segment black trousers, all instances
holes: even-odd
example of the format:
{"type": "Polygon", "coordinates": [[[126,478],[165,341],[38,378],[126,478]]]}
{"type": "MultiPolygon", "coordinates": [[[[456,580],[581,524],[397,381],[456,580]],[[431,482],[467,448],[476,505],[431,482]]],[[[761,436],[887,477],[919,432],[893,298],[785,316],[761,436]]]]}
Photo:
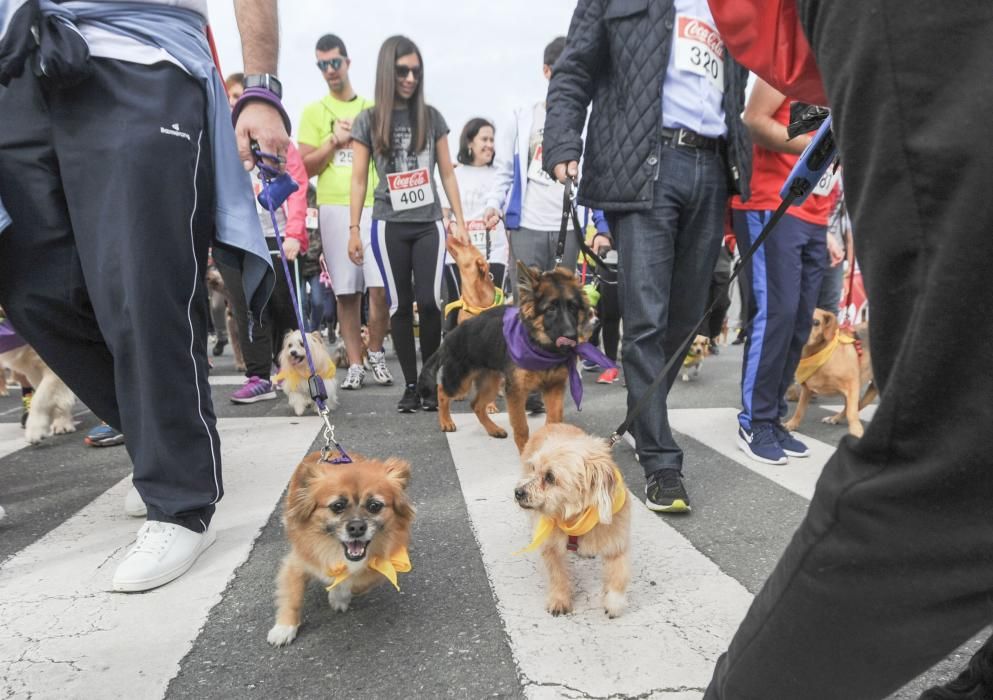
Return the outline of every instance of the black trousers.
{"type": "Polygon", "coordinates": [[[929,0],[835,1],[799,0],[798,10],[825,80],[845,170],[846,197],[853,213],[856,251],[865,275],[871,308],[870,331],[875,378],[883,390],[880,405],[862,440],[846,437],[823,471],[805,518],[717,666],[706,699],[818,700],[883,698],[938,661],[993,620],[993,373],[990,369],[993,324],[986,314],[976,323],[975,308],[993,308],[993,288],[981,270],[993,268],[993,175],[993,146],[984,117],[992,112],[993,5],[976,0],[936,5],[929,0]]]}
{"type": "Polygon", "coordinates": [[[94,413],[127,435],[126,446],[134,464],[134,483],[148,507],[148,519],[178,523],[199,532],[205,529],[222,494],[220,447],[207,377],[206,336],[208,307],[204,276],[208,246],[213,235],[213,177],[205,124],[205,97],[202,88],[177,67],[163,63],[150,66],[95,58],[93,75],[72,88],[57,88],[38,79],[29,70],[0,92],[0,195],[14,222],[0,237],[0,301],[20,332],[94,413]]]}

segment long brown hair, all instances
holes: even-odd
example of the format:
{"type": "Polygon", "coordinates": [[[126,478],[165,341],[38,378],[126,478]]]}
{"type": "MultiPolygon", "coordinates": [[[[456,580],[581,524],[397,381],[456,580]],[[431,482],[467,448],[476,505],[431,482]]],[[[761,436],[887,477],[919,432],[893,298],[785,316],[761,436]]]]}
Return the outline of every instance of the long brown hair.
{"type": "Polygon", "coordinates": [[[398,58],[411,54],[416,54],[421,66],[421,75],[416,88],[407,105],[410,115],[412,130],[411,146],[414,153],[420,153],[426,146],[429,117],[428,111],[424,98],[424,63],[420,51],[413,41],[403,35],[395,35],[386,39],[382,45],[378,56],[375,87],[375,105],[373,113],[373,131],[372,136],[374,151],[382,155],[391,155],[393,147],[392,138],[392,116],[396,101],[396,62],[398,58]]]}

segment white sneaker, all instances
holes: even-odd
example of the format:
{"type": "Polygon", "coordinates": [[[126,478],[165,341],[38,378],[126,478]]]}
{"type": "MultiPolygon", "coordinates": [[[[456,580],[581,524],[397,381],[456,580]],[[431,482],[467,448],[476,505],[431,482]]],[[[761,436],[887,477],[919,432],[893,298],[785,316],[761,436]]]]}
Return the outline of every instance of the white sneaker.
{"type": "Polygon", "coordinates": [[[157,521],[148,521],[139,529],[136,542],[118,567],[113,578],[113,590],[125,592],[137,592],[149,590],[165,584],[179,577],[191,567],[201,553],[217,539],[213,529],[209,528],[203,533],[197,533],[179,525],[157,521]]]}
{"type": "Polygon", "coordinates": [[[340,387],[346,390],[355,390],[360,389],[364,381],[365,375],[365,370],[361,365],[355,364],[349,366],[345,379],[341,382],[340,387]]]}
{"type": "Polygon", "coordinates": [[[146,517],[147,513],[147,508],[136,488],[132,485],[126,495],[124,502],[124,510],[127,515],[131,517],[146,517]]]}
{"type": "Polygon", "coordinates": [[[368,355],[372,373],[376,382],[381,385],[392,385],[394,381],[386,363],[386,353],[384,349],[378,352],[369,351],[368,355]]]}

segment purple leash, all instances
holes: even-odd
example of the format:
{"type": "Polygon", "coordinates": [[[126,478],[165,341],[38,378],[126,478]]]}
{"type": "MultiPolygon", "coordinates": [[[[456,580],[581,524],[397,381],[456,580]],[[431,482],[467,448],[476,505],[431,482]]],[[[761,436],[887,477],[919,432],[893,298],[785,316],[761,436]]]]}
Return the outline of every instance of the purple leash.
{"type": "Polygon", "coordinates": [[[316,371],[300,311],[294,283],[283,247],[283,239],[277,221],[275,210],[298,186],[285,173],[281,176],[278,169],[265,164],[264,158],[279,163],[282,159],[278,156],[262,152],[256,146],[253,150],[256,159],[262,190],[259,200],[269,212],[283,269],[301,336],[310,373],[308,384],[311,397],[319,409],[319,414],[325,423],[324,434],[325,445],[321,448],[321,461],[328,461],[333,464],[341,464],[352,463],[352,459],[335,439],[334,426],[330,421],[330,411],[326,403],[328,396],[323,379],[316,371]],[[279,182],[280,177],[285,177],[290,184],[283,184],[279,189],[283,191],[277,193],[278,203],[274,204],[270,192],[271,185],[279,182]],[[332,450],[332,445],[338,453],[338,457],[328,460],[328,456],[332,450]]]}

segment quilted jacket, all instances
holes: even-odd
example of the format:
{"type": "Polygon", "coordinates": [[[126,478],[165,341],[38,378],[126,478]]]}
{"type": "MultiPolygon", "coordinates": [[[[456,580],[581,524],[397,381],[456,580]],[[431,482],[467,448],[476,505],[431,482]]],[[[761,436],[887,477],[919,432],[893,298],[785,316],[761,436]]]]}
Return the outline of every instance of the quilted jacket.
{"type": "MultiPolygon", "coordinates": [[[[551,173],[556,164],[584,158],[578,197],[583,205],[610,211],[651,209],[653,185],[658,173],[661,150],[661,93],[671,45],[675,14],[672,0],[579,0],[568,32],[566,48],[554,67],[547,98],[547,111],[543,139],[544,167],[551,173]],[[584,154],[581,136],[590,102],[592,102],[584,154]]],[[[725,52],[725,90],[723,104],[728,131],[727,164],[730,191],[747,199],[751,164],[751,140],[740,118],[743,108],[747,72],[725,52]]]]}

